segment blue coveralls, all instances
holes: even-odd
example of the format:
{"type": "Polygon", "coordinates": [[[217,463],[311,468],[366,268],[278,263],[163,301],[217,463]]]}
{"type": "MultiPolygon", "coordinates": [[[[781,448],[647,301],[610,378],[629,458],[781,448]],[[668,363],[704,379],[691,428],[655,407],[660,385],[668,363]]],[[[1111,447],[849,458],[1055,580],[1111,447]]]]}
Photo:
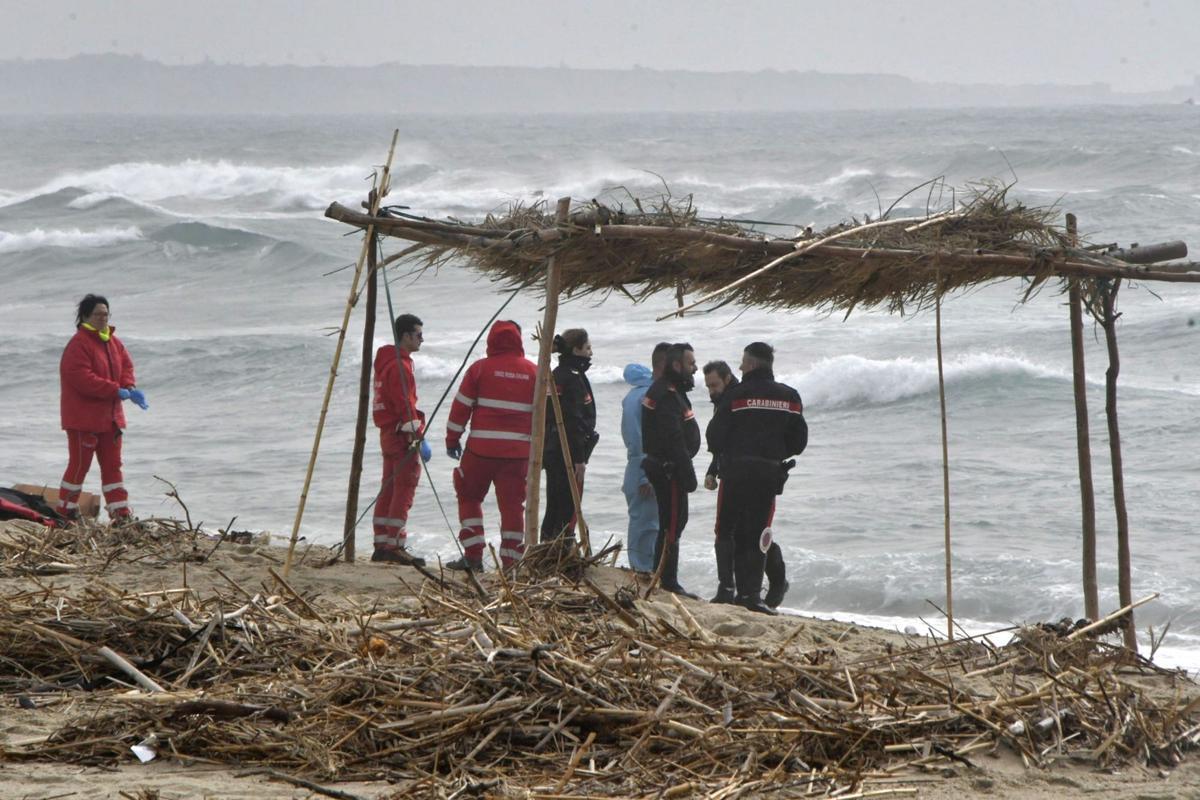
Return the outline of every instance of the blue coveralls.
{"type": "Polygon", "coordinates": [[[626,550],[630,567],[639,571],[650,572],[654,570],[654,547],[659,528],[657,504],[653,495],[646,499],[639,494],[639,486],[650,484],[640,465],[643,458],[641,428],[642,411],[641,403],[652,381],[651,369],[638,364],[628,364],[624,370],[624,378],[632,387],[622,401],[621,432],[627,451],[627,460],[622,488],[627,502],[629,521],[626,550]]]}

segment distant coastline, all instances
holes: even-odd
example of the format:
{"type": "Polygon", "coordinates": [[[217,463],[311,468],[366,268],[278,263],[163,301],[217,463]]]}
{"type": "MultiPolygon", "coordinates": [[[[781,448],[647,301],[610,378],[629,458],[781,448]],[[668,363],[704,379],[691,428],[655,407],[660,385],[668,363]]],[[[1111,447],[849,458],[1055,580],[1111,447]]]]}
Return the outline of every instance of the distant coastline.
{"type": "Polygon", "coordinates": [[[1163,91],[1134,93],[1115,91],[1107,84],[966,84],[921,82],[893,74],[840,74],[809,71],[707,72],[654,70],[636,67],[623,70],[385,64],[371,67],[234,65],[209,62],[172,66],[134,56],[103,54],[56,60],[0,60],[0,114],[78,113],[195,114],[495,113],[753,112],[930,108],[1180,104],[1200,94],[1200,79],[1163,91]]]}

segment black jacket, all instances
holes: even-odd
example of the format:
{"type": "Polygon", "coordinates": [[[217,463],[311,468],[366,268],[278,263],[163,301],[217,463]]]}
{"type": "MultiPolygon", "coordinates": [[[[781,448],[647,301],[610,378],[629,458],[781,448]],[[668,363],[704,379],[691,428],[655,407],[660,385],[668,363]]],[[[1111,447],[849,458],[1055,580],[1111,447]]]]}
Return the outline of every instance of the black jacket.
{"type": "MultiPolygon", "coordinates": [[[[596,410],[591,386],[586,374],[591,360],[572,355],[562,355],[553,373],[554,387],[558,394],[571,455],[572,463],[586,463],[599,437],[596,433],[596,410]]],[[[551,401],[547,398],[547,424],[544,452],[557,454],[561,448],[556,419],[551,401]]]]}
{"type": "Polygon", "coordinates": [[[686,491],[694,491],[697,485],[692,459],[699,451],[701,440],[699,427],[686,392],[667,377],[661,377],[651,385],[642,401],[642,444],[646,459],[642,462],[647,474],[653,481],[655,470],[662,470],[668,477],[681,483],[686,491]]]}
{"type": "MultiPolygon", "coordinates": [[[[706,474],[716,478],[720,478],[720,459],[718,454],[714,453],[706,474]]],[[[714,408],[714,412],[719,405],[725,393],[735,386],[739,384],[737,377],[731,375],[731,383],[725,389],[722,394],[712,401],[714,408]]]]}
{"type": "Polygon", "coordinates": [[[736,460],[745,458],[762,459],[778,462],[803,452],[807,444],[808,428],[804,418],[801,398],[796,390],[775,380],[771,368],[759,368],[743,375],[741,383],[726,390],[707,429],[706,436],[709,450],[719,458],[722,469],[729,469],[736,460]]]}

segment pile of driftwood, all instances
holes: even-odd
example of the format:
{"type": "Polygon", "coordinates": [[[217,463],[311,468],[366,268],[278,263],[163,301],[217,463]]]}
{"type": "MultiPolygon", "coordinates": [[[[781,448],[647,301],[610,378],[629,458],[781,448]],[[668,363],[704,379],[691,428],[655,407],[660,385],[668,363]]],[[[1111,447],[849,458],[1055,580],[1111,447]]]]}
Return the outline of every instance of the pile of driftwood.
{"type": "MultiPolygon", "coordinates": [[[[979,639],[948,642],[913,638],[867,656],[850,654],[796,622],[793,637],[768,645],[709,631],[679,599],[641,601],[632,590],[603,591],[589,576],[526,573],[488,575],[475,587],[433,572],[407,596],[382,597],[373,608],[303,595],[272,570],[256,588],[227,581],[228,590],[201,592],[187,586],[132,593],[98,578],[74,592],[43,587],[0,597],[0,693],[30,708],[69,703],[73,721],[44,739],[9,744],[3,758],[104,764],[133,760],[134,752],[290,774],[297,780],[389,779],[408,792],[543,796],[737,795],[742,793],[871,795],[900,792],[925,772],[972,767],[978,758],[1007,748],[1034,766],[1069,757],[1102,766],[1132,763],[1169,767],[1200,740],[1197,688],[1180,675],[1175,698],[1141,684],[1158,669],[1124,649],[1093,638],[1096,628],[1028,628],[1004,647],[979,639]]],[[[572,575],[586,571],[568,563],[557,553],[555,562],[572,575]]],[[[91,562],[121,557],[97,548],[91,562]]]]}
{"type": "Polygon", "coordinates": [[[68,528],[47,528],[33,523],[9,522],[0,527],[0,577],[65,574],[83,570],[91,573],[100,572],[128,550],[137,549],[140,559],[163,562],[203,559],[196,555],[204,543],[199,531],[178,520],[167,518],[151,518],[121,525],[110,525],[86,518],[68,528]]]}

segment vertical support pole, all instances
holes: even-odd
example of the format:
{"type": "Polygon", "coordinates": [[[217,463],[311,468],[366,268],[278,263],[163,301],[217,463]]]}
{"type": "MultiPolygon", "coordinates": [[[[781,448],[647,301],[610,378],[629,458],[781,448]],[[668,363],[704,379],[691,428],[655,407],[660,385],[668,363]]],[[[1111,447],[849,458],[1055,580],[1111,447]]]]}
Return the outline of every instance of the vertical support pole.
{"type": "Polygon", "coordinates": [[[348,488],[343,536],[343,556],[345,561],[354,562],[356,553],[355,528],[365,446],[367,422],[370,415],[370,403],[372,391],[372,370],[378,287],[377,260],[377,234],[372,234],[367,261],[368,270],[366,291],[367,297],[363,335],[359,398],[354,443],[348,488]]]}
{"type": "MultiPolygon", "coordinates": [[[[542,467],[546,420],[546,403],[552,343],[555,333],[560,287],[559,274],[553,255],[547,261],[547,272],[545,288],[545,306],[539,341],[539,352],[533,400],[533,409],[525,511],[525,546],[529,547],[537,542],[539,529],[540,477],[542,467]]],[[[568,217],[570,206],[570,196],[558,199],[556,210],[555,224],[564,224],[568,217]]]]}
{"type": "MultiPolygon", "coordinates": [[[[1115,279],[1110,285],[1103,288],[1102,300],[1103,316],[1102,325],[1105,331],[1109,362],[1109,366],[1106,372],[1106,411],[1109,439],[1118,541],[1118,580],[1119,602],[1122,607],[1132,604],[1131,579],[1131,556],[1128,518],[1124,490],[1122,454],[1120,440],[1117,407],[1117,381],[1120,369],[1120,364],[1115,325],[1120,315],[1115,312],[1116,297],[1120,286],[1120,279],[1115,279]]],[[[1125,646],[1136,653],[1138,648],[1132,610],[1124,619],[1123,633],[1125,646]]]]}
{"type": "Polygon", "coordinates": [[[938,375],[943,473],[944,525],[945,593],[946,591],[945,608],[947,619],[947,638],[951,641],[955,638],[954,633],[952,588],[952,559],[950,509],[950,491],[948,457],[948,433],[945,392],[941,327],[941,287],[940,269],[937,279],[937,295],[935,299],[936,325],[936,343],[938,375]]]}
{"type": "MultiPolygon", "coordinates": [[[[1080,482],[1082,525],[1082,579],[1086,618],[1093,620],[1100,618],[1096,561],[1096,535],[1095,502],[1090,445],[1090,436],[1087,401],[1082,301],[1080,279],[1069,279],[1069,299],[1073,376],[1079,476],[1080,482]]],[[[1067,234],[1072,247],[1077,246],[1077,221],[1074,214],[1066,214],[1067,234]]]]}
{"type": "MultiPolygon", "coordinates": [[[[374,225],[369,225],[366,230],[362,249],[357,263],[342,322],[332,362],[303,487],[294,522],[284,566],[283,575],[285,579],[289,576],[302,519],[314,471],[324,426],[351,313],[357,300],[359,283],[364,263],[374,235],[374,225]]],[[[389,190],[390,170],[398,137],[398,128],[393,135],[386,162],[383,168],[379,182],[371,194],[369,214],[373,217],[377,215],[380,202],[389,190]]]]}

